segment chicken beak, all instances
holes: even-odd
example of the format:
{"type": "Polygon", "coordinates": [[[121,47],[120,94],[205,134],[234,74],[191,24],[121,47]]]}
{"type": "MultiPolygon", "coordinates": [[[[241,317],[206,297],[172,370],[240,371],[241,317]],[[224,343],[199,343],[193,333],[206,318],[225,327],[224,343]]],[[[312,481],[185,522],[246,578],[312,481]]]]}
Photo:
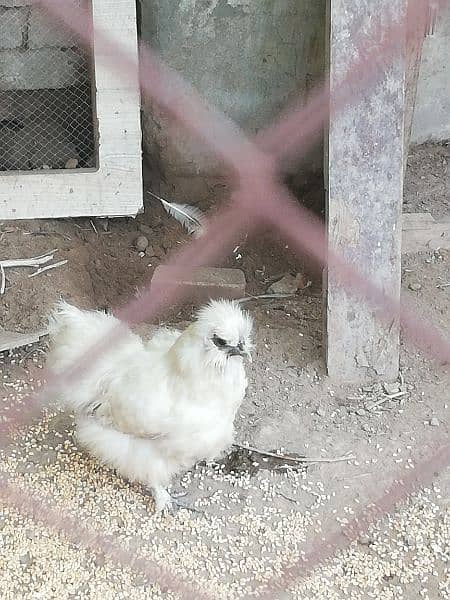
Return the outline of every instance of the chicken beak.
{"type": "Polygon", "coordinates": [[[228,355],[231,356],[239,356],[243,358],[248,360],[251,364],[252,360],[252,359],[251,355],[249,351],[240,347],[230,347],[228,351],[228,355]]]}

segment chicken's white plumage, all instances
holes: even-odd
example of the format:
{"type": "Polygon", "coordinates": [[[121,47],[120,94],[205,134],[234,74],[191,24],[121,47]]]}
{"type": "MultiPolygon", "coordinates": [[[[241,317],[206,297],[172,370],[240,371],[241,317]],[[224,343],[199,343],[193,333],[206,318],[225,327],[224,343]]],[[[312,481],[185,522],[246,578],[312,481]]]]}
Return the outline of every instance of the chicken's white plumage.
{"type": "MultiPolygon", "coordinates": [[[[170,504],[171,499],[166,489],[174,475],[198,462],[218,457],[233,442],[235,414],[244,397],[247,383],[243,361],[251,349],[252,321],[237,303],[222,300],[211,302],[199,311],[196,321],[183,332],[161,329],[147,342],[127,328],[114,348],[99,356],[78,382],[61,389],[60,400],[62,407],[75,413],[78,440],[93,455],[129,479],[141,482],[152,490],[158,511],[170,504]]],[[[107,333],[120,324],[115,317],[101,312],[80,310],[61,301],[50,319],[51,348],[47,364],[57,374],[62,374],[107,333]]]]}

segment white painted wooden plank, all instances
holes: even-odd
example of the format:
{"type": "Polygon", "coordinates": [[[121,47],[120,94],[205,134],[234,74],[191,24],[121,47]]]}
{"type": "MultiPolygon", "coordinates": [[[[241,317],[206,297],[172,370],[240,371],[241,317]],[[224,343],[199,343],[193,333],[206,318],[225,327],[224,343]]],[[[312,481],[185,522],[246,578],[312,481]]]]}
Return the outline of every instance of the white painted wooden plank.
{"type": "Polygon", "coordinates": [[[94,29],[104,33],[117,44],[118,51],[123,48],[136,63],[136,69],[125,76],[112,70],[110,57],[102,56],[99,43],[94,53],[96,95],[99,147],[99,170],[61,170],[0,173],[0,219],[22,219],[79,216],[117,216],[134,215],[141,210],[143,205],[141,145],[140,96],[138,73],[138,56],[135,3],[129,0],[93,0],[94,29]]]}

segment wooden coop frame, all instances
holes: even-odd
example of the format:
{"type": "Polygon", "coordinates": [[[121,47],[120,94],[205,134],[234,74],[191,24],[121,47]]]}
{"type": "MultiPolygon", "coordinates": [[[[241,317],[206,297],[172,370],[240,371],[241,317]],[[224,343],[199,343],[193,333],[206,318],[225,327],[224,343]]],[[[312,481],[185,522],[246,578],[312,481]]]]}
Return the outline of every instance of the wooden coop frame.
{"type": "Polygon", "coordinates": [[[18,171],[4,171],[0,173],[0,219],[25,219],[88,216],[134,216],[143,208],[143,201],[141,133],[137,30],[135,1],[127,0],[91,0],[94,36],[93,45],[93,99],[95,110],[94,118],[97,156],[97,168],[18,171]],[[102,53],[98,35],[106,35],[137,64],[135,74],[128,71],[125,79],[111,67],[111,58],[102,53]]]}

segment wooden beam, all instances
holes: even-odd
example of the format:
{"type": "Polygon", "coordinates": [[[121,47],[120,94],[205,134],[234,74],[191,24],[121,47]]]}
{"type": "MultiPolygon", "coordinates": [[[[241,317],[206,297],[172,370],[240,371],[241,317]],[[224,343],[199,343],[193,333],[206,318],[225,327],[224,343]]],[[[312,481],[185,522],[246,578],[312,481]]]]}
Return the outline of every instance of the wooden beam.
{"type": "MultiPolygon", "coordinates": [[[[405,63],[404,40],[396,38],[399,54],[374,85],[366,85],[355,97],[354,103],[340,111],[334,104],[335,92],[347,70],[359,54],[354,42],[363,35],[365,42],[377,26],[387,26],[396,21],[404,22],[407,0],[329,0],[329,67],[331,106],[325,169],[327,173],[327,222],[329,246],[337,251],[372,283],[380,286],[397,300],[400,294],[401,264],[401,214],[403,187],[405,91],[405,63]]],[[[360,297],[344,289],[335,270],[330,267],[325,275],[326,332],[326,361],[329,375],[340,380],[363,381],[372,378],[393,379],[398,375],[399,355],[399,315],[393,315],[388,321],[380,319],[376,309],[360,297]]]]}
{"type": "Polygon", "coordinates": [[[450,218],[435,219],[433,216],[427,213],[407,213],[403,215],[402,238],[402,253],[410,253],[442,249],[450,250],[450,218]]]}

